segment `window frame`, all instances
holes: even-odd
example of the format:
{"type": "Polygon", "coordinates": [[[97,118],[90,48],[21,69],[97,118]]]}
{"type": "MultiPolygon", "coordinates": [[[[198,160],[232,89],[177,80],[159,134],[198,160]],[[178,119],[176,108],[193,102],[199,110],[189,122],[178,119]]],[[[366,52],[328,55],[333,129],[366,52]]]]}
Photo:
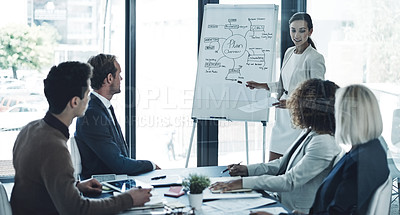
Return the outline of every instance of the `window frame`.
{"type": "MultiPolygon", "coordinates": [[[[135,88],[136,90],[136,0],[126,0],[126,10],[125,43],[125,62],[126,68],[125,81],[126,91],[125,96],[126,132],[126,140],[130,149],[130,157],[136,159],[136,108],[135,106],[136,96],[135,88]]],[[[218,121],[202,120],[197,120],[197,166],[218,166],[218,121]]],[[[288,20],[295,12],[302,11],[306,12],[306,8],[307,0],[298,0],[294,1],[290,0],[282,0],[281,3],[282,10],[281,19],[281,61],[286,50],[286,49],[292,45],[287,26],[288,20]]],[[[204,7],[207,4],[218,4],[220,0],[198,0],[198,48],[199,46],[204,7]]]]}

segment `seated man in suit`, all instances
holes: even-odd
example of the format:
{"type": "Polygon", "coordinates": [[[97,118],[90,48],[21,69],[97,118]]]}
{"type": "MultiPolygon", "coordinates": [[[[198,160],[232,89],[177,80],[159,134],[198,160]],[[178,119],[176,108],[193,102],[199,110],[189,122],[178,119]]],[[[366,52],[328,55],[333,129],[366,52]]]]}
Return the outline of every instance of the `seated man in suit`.
{"type": "Polygon", "coordinates": [[[88,178],[95,174],[122,174],[135,175],[151,171],[160,168],[151,161],[131,159],[128,154],[128,147],[125,141],[120,127],[115,115],[114,110],[110,102],[114,94],[120,93],[121,69],[119,64],[113,55],[100,54],[92,57],[87,62],[93,66],[93,76],[91,79],[91,84],[93,91],[90,96],[91,99],[87,110],[85,116],[77,119],[75,137],[80,153],[82,161],[82,170],[81,177],[88,178]]]}
{"type": "Polygon", "coordinates": [[[84,114],[88,104],[90,79],[92,72],[91,66],[85,63],[75,62],[66,62],[52,67],[47,77],[44,81],[44,92],[49,105],[49,109],[44,118],[29,123],[20,131],[15,142],[13,150],[13,164],[16,171],[14,184],[11,196],[12,213],[16,215],[23,214],[114,214],[135,206],[140,206],[149,201],[151,196],[150,189],[142,189],[134,188],[111,198],[97,199],[91,199],[80,196],[80,191],[86,195],[100,195],[102,191],[102,185],[95,179],[89,179],[85,181],[77,182],[73,175],[74,171],[67,145],[69,134],[68,126],[72,123],[73,119],[84,114]]]}

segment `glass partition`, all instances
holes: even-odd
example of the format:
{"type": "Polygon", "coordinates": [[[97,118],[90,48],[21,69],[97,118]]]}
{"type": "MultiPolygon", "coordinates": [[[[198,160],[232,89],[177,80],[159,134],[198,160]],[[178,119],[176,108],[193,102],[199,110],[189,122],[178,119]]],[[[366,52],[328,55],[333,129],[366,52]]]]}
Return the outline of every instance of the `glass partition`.
{"type": "MultiPolygon", "coordinates": [[[[162,168],[173,168],[184,167],[193,124],[191,117],[192,104],[197,65],[197,19],[197,1],[177,0],[166,1],[162,0],[137,0],[136,5],[136,88],[137,97],[136,106],[136,158],[151,160],[162,168]]],[[[196,166],[196,147],[193,148],[189,166],[196,166]]]]}
{"type": "MultiPolygon", "coordinates": [[[[29,122],[43,117],[48,107],[43,91],[43,81],[52,65],[58,64],[64,61],[81,61],[86,62],[90,56],[103,52],[113,54],[117,56],[122,68],[124,68],[125,14],[125,0],[56,0],[15,0],[13,1],[1,1],[0,6],[0,137],[1,141],[0,148],[0,176],[12,176],[14,172],[12,165],[12,149],[17,135],[23,126],[29,122]]],[[[118,94],[112,101],[121,125],[124,125],[124,95],[118,94]]],[[[71,136],[75,130],[75,121],[70,127],[71,136]]]]}
{"type": "Polygon", "coordinates": [[[400,23],[396,20],[399,16],[400,6],[400,1],[392,0],[387,1],[371,0],[363,1],[359,0],[353,1],[339,0],[335,1],[323,0],[308,0],[307,4],[308,8],[307,10],[313,18],[314,26],[313,38],[317,43],[318,51],[324,55],[326,62],[327,71],[326,78],[335,82],[340,86],[345,86],[349,84],[364,84],[373,90],[379,101],[384,124],[383,136],[390,147],[394,150],[399,151],[398,139],[396,136],[398,132],[399,117],[395,114],[395,110],[400,108],[400,55],[398,55],[400,34],[400,23]]]}

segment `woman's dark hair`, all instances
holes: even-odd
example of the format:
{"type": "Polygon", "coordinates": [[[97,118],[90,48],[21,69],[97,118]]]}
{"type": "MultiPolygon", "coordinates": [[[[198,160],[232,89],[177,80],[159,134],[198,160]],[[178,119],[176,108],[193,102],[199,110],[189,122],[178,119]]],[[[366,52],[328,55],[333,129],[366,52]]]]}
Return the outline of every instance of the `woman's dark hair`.
{"type": "MultiPolygon", "coordinates": [[[[301,20],[305,21],[307,24],[309,30],[310,30],[314,27],[313,26],[312,20],[310,15],[304,12],[298,12],[294,14],[293,14],[291,18],[289,20],[289,25],[294,21],[301,20]]],[[[308,37],[308,43],[310,43],[313,48],[316,49],[316,47],[314,43],[310,37],[308,37]]]]}
{"type": "Polygon", "coordinates": [[[89,61],[88,62],[93,68],[93,76],[91,79],[91,87],[96,90],[100,89],[102,86],[105,78],[111,73],[114,78],[117,70],[114,63],[116,59],[116,56],[107,54],[98,54],[98,55],[90,57],[89,61]]]}
{"type": "Polygon", "coordinates": [[[77,96],[81,99],[85,98],[85,93],[89,87],[88,82],[92,75],[92,68],[89,64],[74,61],[72,62],[67,62],[61,63],[57,66],[53,66],[50,71],[47,77],[44,81],[44,92],[46,97],[49,104],[49,112],[56,114],[60,114],[65,108],[67,104],[73,97],[77,96]]]}
{"type": "Polygon", "coordinates": [[[335,118],[334,114],[335,92],[339,87],[333,82],[326,80],[326,81],[319,79],[309,79],[298,86],[291,95],[287,102],[287,106],[290,110],[293,124],[300,128],[310,128],[320,134],[327,134],[334,135],[335,131],[335,118]]]}

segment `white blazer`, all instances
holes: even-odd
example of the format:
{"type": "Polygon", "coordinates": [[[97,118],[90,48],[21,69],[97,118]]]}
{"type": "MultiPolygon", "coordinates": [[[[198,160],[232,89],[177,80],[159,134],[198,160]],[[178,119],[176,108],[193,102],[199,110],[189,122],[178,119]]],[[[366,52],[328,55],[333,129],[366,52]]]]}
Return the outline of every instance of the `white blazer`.
{"type": "MultiPolygon", "coordinates": [[[[297,210],[304,213],[308,213],[313,203],[317,191],[321,183],[331,170],[336,156],[341,152],[341,148],[336,144],[333,136],[325,134],[320,135],[312,131],[299,146],[290,159],[287,169],[285,174],[276,176],[281,164],[282,158],[266,163],[247,165],[249,177],[243,177],[243,188],[261,189],[274,192],[278,192],[281,202],[291,210],[297,210]]],[[[293,146],[293,144],[284,155],[284,158],[293,146]]],[[[301,137],[304,133],[304,131],[298,136],[301,137]]]]}
{"type": "MultiPolygon", "coordinates": [[[[292,75],[290,79],[290,83],[287,89],[283,89],[282,74],[280,76],[279,82],[275,82],[276,84],[276,92],[278,93],[277,98],[280,99],[284,92],[287,91],[289,95],[298,85],[306,80],[314,78],[318,78],[324,80],[324,76],[326,71],[325,63],[323,55],[319,54],[310,44],[304,51],[299,61],[299,65],[297,65],[295,70],[292,75]]],[[[281,71],[283,70],[292,55],[294,54],[295,46],[294,46],[287,49],[285,53],[284,58],[282,65],[281,71]]]]}

